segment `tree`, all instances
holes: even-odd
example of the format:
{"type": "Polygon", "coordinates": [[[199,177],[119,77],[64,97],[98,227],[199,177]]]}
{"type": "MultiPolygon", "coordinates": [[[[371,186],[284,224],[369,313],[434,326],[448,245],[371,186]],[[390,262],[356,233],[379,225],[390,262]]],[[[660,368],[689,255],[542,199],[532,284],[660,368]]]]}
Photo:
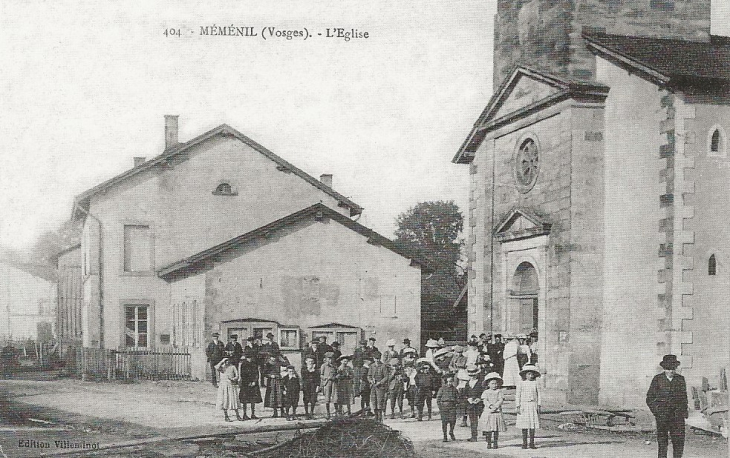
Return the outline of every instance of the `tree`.
{"type": "Polygon", "coordinates": [[[64,222],[56,231],[47,231],[40,235],[31,249],[31,259],[33,263],[52,265],[54,255],[65,249],[80,243],[81,237],[81,224],[76,221],[71,220],[64,222]]]}
{"type": "Polygon", "coordinates": [[[420,203],[401,214],[396,219],[397,228],[395,232],[396,242],[405,244],[418,248],[421,252],[430,262],[431,266],[435,271],[428,281],[424,283],[424,293],[433,295],[437,295],[450,300],[455,300],[459,293],[465,281],[459,263],[463,242],[460,237],[463,226],[463,216],[457,205],[452,201],[431,201],[420,203]]]}

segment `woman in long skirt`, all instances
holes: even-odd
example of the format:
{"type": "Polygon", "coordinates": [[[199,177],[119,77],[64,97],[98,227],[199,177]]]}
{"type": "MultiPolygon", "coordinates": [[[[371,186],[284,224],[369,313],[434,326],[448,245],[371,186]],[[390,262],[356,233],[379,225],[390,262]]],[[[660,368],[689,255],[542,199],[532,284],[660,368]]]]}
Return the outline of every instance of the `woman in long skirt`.
{"type": "Polygon", "coordinates": [[[258,419],[255,415],[255,404],[262,402],[259,380],[258,365],[253,359],[255,355],[251,352],[244,351],[243,358],[240,367],[240,375],[239,398],[243,412],[243,419],[258,419]],[[246,413],[246,405],[248,402],[251,406],[251,415],[249,418],[246,413]]]}
{"type": "Polygon", "coordinates": [[[504,370],[503,377],[504,387],[516,387],[521,379],[520,374],[520,369],[517,357],[519,346],[518,342],[514,338],[514,336],[508,336],[508,341],[505,345],[503,354],[504,362],[504,370]]]}
{"type": "Polygon", "coordinates": [[[228,410],[234,410],[238,420],[242,420],[238,412],[239,407],[238,390],[237,384],[239,379],[238,371],[235,366],[231,365],[228,358],[223,358],[214,368],[219,372],[220,378],[217,392],[216,405],[216,410],[223,410],[225,421],[232,421],[228,415],[228,410]]]}
{"type": "Polygon", "coordinates": [[[264,401],[264,406],[273,409],[273,417],[275,418],[279,417],[279,410],[284,417],[284,412],[283,393],[281,383],[281,365],[277,356],[269,356],[268,362],[265,365],[264,370],[267,381],[267,386],[264,401]]]}

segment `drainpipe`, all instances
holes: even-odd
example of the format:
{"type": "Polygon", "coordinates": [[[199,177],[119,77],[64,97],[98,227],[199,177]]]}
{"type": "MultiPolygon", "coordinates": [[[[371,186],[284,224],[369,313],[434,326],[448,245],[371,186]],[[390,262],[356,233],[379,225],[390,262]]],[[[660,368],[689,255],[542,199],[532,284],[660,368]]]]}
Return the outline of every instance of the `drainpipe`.
{"type": "Polygon", "coordinates": [[[492,141],[492,157],[491,178],[492,182],[491,199],[491,217],[489,230],[490,242],[490,333],[493,335],[495,331],[494,328],[494,307],[493,303],[494,299],[494,234],[495,200],[494,194],[496,189],[495,178],[496,144],[496,139],[492,141]]]}
{"type": "Polygon", "coordinates": [[[98,251],[99,267],[98,265],[99,273],[99,289],[98,293],[99,299],[99,348],[103,349],[105,347],[104,342],[104,315],[103,274],[103,226],[101,220],[80,205],[75,202],[75,208],[81,210],[86,216],[90,217],[96,221],[99,229],[98,251]]]}

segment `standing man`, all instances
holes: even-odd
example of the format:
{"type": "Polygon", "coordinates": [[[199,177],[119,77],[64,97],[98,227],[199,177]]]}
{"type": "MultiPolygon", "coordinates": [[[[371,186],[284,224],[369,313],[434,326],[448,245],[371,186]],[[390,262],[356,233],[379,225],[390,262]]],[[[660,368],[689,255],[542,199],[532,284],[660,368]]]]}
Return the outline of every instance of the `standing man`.
{"type": "Polygon", "coordinates": [[[229,359],[230,363],[237,368],[243,354],[243,349],[236,339],[238,338],[237,334],[231,334],[228,342],[225,347],[225,354],[229,359]]]}
{"type": "Polygon", "coordinates": [[[492,343],[487,343],[487,352],[491,360],[494,365],[494,372],[499,373],[502,377],[503,373],[504,360],[503,357],[504,345],[502,342],[502,334],[495,334],[492,343]]]}
{"type": "Polygon", "coordinates": [[[674,458],[682,458],[685,439],[685,420],[688,416],[688,400],[685,379],[675,371],[680,364],[675,355],[669,354],[664,356],[660,364],[664,371],[653,378],[646,397],[646,402],[656,420],[657,429],[658,457],[663,458],[667,457],[669,439],[671,438],[674,458]]]}
{"type": "Polygon", "coordinates": [[[211,370],[212,382],[213,386],[217,387],[218,385],[216,375],[216,365],[223,359],[225,350],[223,343],[219,341],[219,333],[212,333],[212,340],[206,348],[206,352],[207,360],[210,366],[211,370]]]}
{"type": "Polygon", "coordinates": [[[405,338],[404,340],[403,338],[403,343],[404,347],[400,350],[399,355],[400,359],[402,360],[405,353],[407,349],[412,349],[416,354],[416,358],[418,355],[418,353],[416,349],[411,346],[411,342],[409,338],[405,338]]]}
{"type": "Polygon", "coordinates": [[[368,380],[371,388],[370,399],[371,406],[374,411],[376,421],[382,423],[383,421],[383,411],[385,410],[387,399],[388,385],[390,374],[389,366],[382,363],[382,356],[378,350],[367,356],[373,358],[373,362],[368,371],[368,380]]]}
{"type": "Polygon", "coordinates": [[[395,340],[391,338],[386,343],[386,349],[382,356],[382,361],[386,364],[390,364],[390,360],[394,358],[400,359],[399,353],[395,349],[396,344],[395,340]]]}
{"type": "MultiPolygon", "coordinates": [[[[356,397],[360,396],[361,389],[360,385],[363,379],[363,372],[364,360],[367,356],[365,352],[366,351],[367,341],[362,339],[360,342],[360,346],[354,350],[352,362],[353,367],[354,371],[354,384],[353,388],[354,396],[356,397]]],[[[368,398],[368,406],[369,404],[369,397],[368,398]]],[[[367,395],[369,396],[369,390],[367,395]]]]}
{"type": "Polygon", "coordinates": [[[377,352],[382,359],[382,355],[376,346],[375,347],[376,338],[371,336],[372,337],[369,337],[367,345],[365,349],[367,356],[374,357],[375,352],[376,354],[377,352]]]}
{"type": "Polygon", "coordinates": [[[325,354],[329,352],[334,353],[332,347],[327,344],[327,336],[320,336],[317,344],[316,349],[317,360],[320,365],[324,363],[325,354]]]}
{"type": "Polygon", "coordinates": [[[342,355],[342,353],[340,349],[340,343],[336,341],[334,341],[331,345],[331,350],[333,354],[333,360],[337,362],[342,355]]]}

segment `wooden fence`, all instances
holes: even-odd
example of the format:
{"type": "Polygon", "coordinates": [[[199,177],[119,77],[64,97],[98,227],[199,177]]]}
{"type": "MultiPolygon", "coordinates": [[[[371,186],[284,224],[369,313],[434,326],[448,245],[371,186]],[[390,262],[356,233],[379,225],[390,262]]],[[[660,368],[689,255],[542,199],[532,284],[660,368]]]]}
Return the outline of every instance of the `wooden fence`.
{"type": "Polygon", "coordinates": [[[123,380],[143,379],[154,380],[191,380],[191,354],[185,349],[175,349],[151,351],[143,350],[120,350],[70,347],[66,355],[66,368],[75,376],[86,379],[123,380]]]}

